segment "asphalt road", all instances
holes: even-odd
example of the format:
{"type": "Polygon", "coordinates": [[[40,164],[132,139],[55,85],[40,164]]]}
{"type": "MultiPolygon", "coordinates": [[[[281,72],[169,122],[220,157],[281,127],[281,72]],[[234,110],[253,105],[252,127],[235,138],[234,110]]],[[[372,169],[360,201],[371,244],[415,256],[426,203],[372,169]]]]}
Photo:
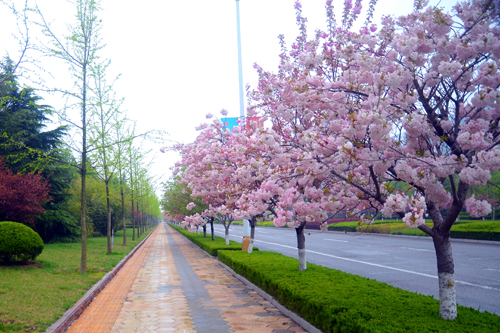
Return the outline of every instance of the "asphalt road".
{"type": "MultiPolygon", "coordinates": [[[[396,287],[426,295],[431,295],[439,299],[436,257],[431,239],[426,237],[394,236],[371,234],[347,234],[336,232],[323,232],[306,230],[306,243],[307,261],[313,263],[384,282],[396,287]]],[[[493,242],[465,242],[461,240],[451,240],[455,265],[455,273],[457,297],[457,304],[500,315],[500,244],[493,242]]],[[[280,252],[288,256],[297,258],[296,238],[295,230],[283,228],[256,227],[255,245],[261,250],[280,252]]],[[[230,239],[241,242],[243,235],[243,226],[230,225],[230,239]]],[[[215,233],[218,236],[224,237],[224,226],[215,224],[215,233]]]]}

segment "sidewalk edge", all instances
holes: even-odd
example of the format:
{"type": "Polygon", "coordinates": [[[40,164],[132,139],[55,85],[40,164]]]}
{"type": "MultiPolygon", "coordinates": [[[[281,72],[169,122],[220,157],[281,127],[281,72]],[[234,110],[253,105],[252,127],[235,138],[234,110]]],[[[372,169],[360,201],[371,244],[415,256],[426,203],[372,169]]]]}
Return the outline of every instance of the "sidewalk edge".
{"type": "Polygon", "coordinates": [[[84,296],[77,301],[74,306],[67,310],[62,316],[45,331],[45,333],[64,333],[78,318],[112,279],[125,264],[150,236],[156,228],[155,228],[128,254],[109,272],[104,275],[104,277],[95,284],[86,292],[84,296]]]}

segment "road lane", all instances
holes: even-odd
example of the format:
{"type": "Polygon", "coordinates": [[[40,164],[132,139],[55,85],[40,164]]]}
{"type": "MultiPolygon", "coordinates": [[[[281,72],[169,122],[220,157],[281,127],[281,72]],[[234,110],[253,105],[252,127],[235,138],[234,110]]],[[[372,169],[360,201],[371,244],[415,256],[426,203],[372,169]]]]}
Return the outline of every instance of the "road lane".
{"type": "MultiPolygon", "coordinates": [[[[438,290],[436,260],[432,240],[426,237],[403,237],[368,234],[359,235],[348,233],[310,231],[306,229],[306,243],[307,261],[346,272],[375,279],[403,289],[435,297],[437,299],[439,294],[438,290]]],[[[494,243],[489,244],[456,241],[452,241],[453,252],[455,264],[455,274],[457,293],[457,302],[461,305],[472,307],[484,311],[500,314],[500,244],[494,243]]],[[[287,228],[268,228],[256,227],[255,245],[262,250],[276,251],[297,259],[296,238],[295,231],[287,228]]],[[[230,239],[241,242],[243,231],[242,226],[233,225],[230,229],[230,239]]],[[[223,235],[223,225],[215,225],[215,235],[223,235]]]]}

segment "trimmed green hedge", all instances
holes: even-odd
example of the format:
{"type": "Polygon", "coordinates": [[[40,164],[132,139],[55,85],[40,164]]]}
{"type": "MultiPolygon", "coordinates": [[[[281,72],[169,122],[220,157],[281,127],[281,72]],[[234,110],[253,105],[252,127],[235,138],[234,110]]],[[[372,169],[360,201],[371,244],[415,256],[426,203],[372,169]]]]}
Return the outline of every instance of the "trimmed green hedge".
{"type": "MultiPolygon", "coordinates": [[[[391,220],[387,219],[385,220],[375,220],[372,225],[360,225],[358,221],[342,222],[331,224],[329,224],[328,229],[330,231],[339,231],[356,232],[356,231],[372,233],[391,233],[391,229],[405,228],[410,229],[407,225],[400,220],[391,220]]],[[[428,219],[426,223],[430,222],[428,219]]]]}
{"type": "Polygon", "coordinates": [[[439,301],[430,296],[421,295],[393,287],[384,283],[309,263],[307,270],[300,272],[298,268],[298,260],[273,252],[261,251],[250,254],[239,251],[219,251],[219,260],[273,296],[282,304],[324,332],[353,332],[357,333],[390,332],[498,332],[500,325],[500,317],[494,314],[480,312],[471,308],[458,306],[458,316],[452,323],[439,318],[439,301]]]}
{"type": "MultiPolygon", "coordinates": [[[[219,250],[231,250],[233,251],[237,250],[241,251],[242,247],[242,244],[231,240],[229,245],[225,245],[225,239],[220,237],[216,236],[213,242],[210,235],[206,235],[208,236],[204,238],[203,234],[197,235],[199,234],[189,232],[181,227],[171,224],[169,225],[174,228],[191,241],[209,254],[213,256],[217,256],[219,250]]],[[[258,251],[258,248],[253,247],[253,251],[258,251]]]]}
{"type": "Polygon", "coordinates": [[[34,260],[43,251],[44,245],[42,238],[32,229],[20,223],[7,221],[5,222],[0,222],[0,262],[21,261],[25,261],[34,260]]]}
{"type": "Polygon", "coordinates": [[[464,221],[462,222],[464,223],[456,224],[452,227],[452,230],[463,231],[488,232],[493,232],[500,233],[500,221],[475,221],[471,222],[467,221],[468,222],[464,221]]]}
{"type": "MultiPolygon", "coordinates": [[[[400,221],[399,223],[378,224],[368,225],[364,225],[357,227],[357,231],[369,233],[397,234],[410,234],[422,236],[428,235],[419,229],[415,228],[411,228],[405,223],[400,221]]],[[[433,223],[427,220],[426,223],[431,229],[433,227],[433,223]]]]}
{"type": "Polygon", "coordinates": [[[500,241],[500,222],[496,221],[474,221],[474,222],[455,225],[452,228],[450,234],[452,238],[472,239],[483,240],[500,241]]]}
{"type": "Polygon", "coordinates": [[[328,227],[328,231],[343,231],[352,232],[356,232],[357,225],[356,223],[356,226],[341,226],[329,225],[328,227]]]}
{"type": "Polygon", "coordinates": [[[451,238],[479,240],[500,241],[500,233],[498,232],[481,232],[469,231],[451,230],[450,233],[451,238]]]}

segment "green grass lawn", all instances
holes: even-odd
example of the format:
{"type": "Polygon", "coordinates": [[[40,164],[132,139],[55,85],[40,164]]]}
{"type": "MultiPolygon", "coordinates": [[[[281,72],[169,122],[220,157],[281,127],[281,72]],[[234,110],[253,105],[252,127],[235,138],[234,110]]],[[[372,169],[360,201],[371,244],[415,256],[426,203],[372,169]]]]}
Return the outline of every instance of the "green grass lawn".
{"type": "Polygon", "coordinates": [[[123,246],[123,230],[115,233],[113,253],[107,256],[107,237],[98,237],[88,238],[87,249],[87,273],[83,275],[79,274],[81,250],[81,243],[66,243],[46,244],[42,253],[36,260],[36,264],[29,267],[17,266],[0,266],[0,333],[15,332],[42,332],[60,317],[65,311],[71,307],[97,282],[129,253],[148,233],[142,235],[134,241],[131,240],[131,231],[127,231],[127,246],[123,246]]]}

